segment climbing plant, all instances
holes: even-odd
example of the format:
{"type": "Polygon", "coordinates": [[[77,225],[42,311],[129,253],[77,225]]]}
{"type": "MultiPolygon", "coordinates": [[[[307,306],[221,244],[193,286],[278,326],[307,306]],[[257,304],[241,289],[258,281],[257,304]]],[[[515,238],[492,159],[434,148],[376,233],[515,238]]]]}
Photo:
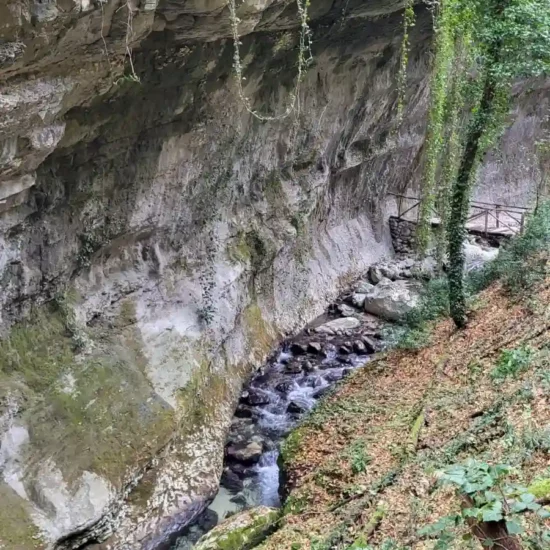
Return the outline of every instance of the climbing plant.
{"type": "Polygon", "coordinates": [[[297,65],[297,76],[293,91],[290,93],[289,102],[284,112],[278,115],[263,114],[253,108],[250,100],[245,93],[243,83],[245,79],[243,76],[243,67],[240,52],[240,43],[239,24],[241,21],[237,14],[236,0],[229,0],[229,7],[230,18],[234,47],[233,66],[236,78],[238,95],[244,106],[247,111],[256,118],[262,121],[267,121],[282,120],[299,109],[299,89],[304,76],[305,69],[312,60],[311,45],[311,30],[308,24],[308,11],[310,0],[296,0],[296,4],[300,23],[300,28],[299,47],[297,65]]]}
{"type": "Polygon", "coordinates": [[[409,60],[410,42],[410,30],[415,24],[414,0],[408,0],[403,15],[403,35],[401,45],[401,51],[399,69],[397,83],[398,90],[397,99],[397,127],[402,122],[405,102],[407,78],[407,68],[409,60]]]}
{"type": "Polygon", "coordinates": [[[541,75],[550,71],[550,0],[441,0],[437,7],[436,22],[436,34],[427,143],[418,244],[420,249],[425,249],[428,238],[429,223],[435,203],[446,226],[450,311],[457,327],[466,325],[466,304],[463,280],[464,262],[463,243],[472,185],[479,160],[492,144],[505,124],[511,87],[516,79],[541,75]]]}

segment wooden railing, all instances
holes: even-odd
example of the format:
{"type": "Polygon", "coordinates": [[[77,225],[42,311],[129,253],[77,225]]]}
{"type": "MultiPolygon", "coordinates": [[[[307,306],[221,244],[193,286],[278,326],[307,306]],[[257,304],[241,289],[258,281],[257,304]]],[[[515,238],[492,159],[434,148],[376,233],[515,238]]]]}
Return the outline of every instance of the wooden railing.
{"type": "MultiPolygon", "coordinates": [[[[532,210],[526,207],[503,205],[483,202],[481,201],[472,201],[470,204],[470,210],[466,225],[469,230],[482,232],[486,234],[491,233],[515,234],[523,232],[525,224],[526,218],[532,210]]],[[[418,221],[420,212],[420,198],[392,193],[388,193],[397,198],[398,210],[397,218],[402,219],[409,219],[409,221],[418,221]],[[405,218],[408,214],[409,218],[405,218]]],[[[431,209],[434,215],[431,221],[432,224],[436,225],[440,222],[437,211],[432,207],[431,209]]]]}

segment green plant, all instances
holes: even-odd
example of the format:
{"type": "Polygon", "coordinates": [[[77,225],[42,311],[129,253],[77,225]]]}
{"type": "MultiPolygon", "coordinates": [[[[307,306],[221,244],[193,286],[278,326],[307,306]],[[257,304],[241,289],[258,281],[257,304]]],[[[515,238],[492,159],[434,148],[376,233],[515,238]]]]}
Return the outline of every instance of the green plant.
{"type": "Polygon", "coordinates": [[[350,461],[350,466],[353,473],[357,474],[365,472],[367,468],[371,461],[371,457],[368,456],[367,452],[366,443],[362,440],[357,440],[351,445],[347,451],[347,456],[350,461]]]}
{"type": "Polygon", "coordinates": [[[477,538],[485,548],[494,547],[496,542],[503,549],[511,549],[521,548],[517,538],[522,535],[538,538],[542,544],[550,539],[550,532],[540,524],[540,519],[547,520],[550,516],[550,512],[541,505],[527,488],[508,482],[506,478],[512,474],[513,470],[509,465],[503,464],[491,465],[485,462],[469,459],[463,464],[455,464],[439,472],[439,483],[454,486],[461,502],[461,508],[457,513],[442,517],[438,521],[419,530],[418,535],[425,538],[437,538],[436,549],[443,550],[449,549],[459,533],[458,527],[469,526],[471,533],[463,536],[463,541],[473,537],[477,538]]]}
{"type": "Polygon", "coordinates": [[[507,378],[516,376],[526,369],[530,364],[533,358],[534,353],[533,349],[527,346],[523,346],[515,349],[502,351],[495,368],[491,372],[490,376],[495,381],[501,381],[507,378]]]}

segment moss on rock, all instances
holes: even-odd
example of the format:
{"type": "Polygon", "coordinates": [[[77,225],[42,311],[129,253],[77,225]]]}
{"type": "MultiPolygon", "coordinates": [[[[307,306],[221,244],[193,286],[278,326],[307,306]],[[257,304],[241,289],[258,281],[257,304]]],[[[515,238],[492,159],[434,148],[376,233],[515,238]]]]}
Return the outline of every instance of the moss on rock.
{"type": "Polygon", "coordinates": [[[195,550],[248,550],[261,543],[263,540],[275,527],[280,514],[278,510],[262,506],[243,512],[232,517],[219,525],[200,539],[195,547],[195,550]]]}

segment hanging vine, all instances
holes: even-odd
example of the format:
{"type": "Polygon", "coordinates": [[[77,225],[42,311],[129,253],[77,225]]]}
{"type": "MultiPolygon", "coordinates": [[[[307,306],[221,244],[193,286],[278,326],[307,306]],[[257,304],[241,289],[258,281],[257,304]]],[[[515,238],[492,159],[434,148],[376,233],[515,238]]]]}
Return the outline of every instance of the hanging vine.
{"type": "Polygon", "coordinates": [[[257,119],[263,121],[270,121],[281,120],[286,118],[295,111],[299,110],[299,89],[304,76],[304,72],[306,68],[312,60],[311,45],[311,30],[308,24],[308,9],[310,4],[310,0],[296,0],[300,24],[299,50],[298,54],[296,83],[293,90],[290,94],[290,100],[288,105],[283,113],[279,115],[274,115],[263,114],[257,111],[253,108],[249,98],[245,94],[243,84],[244,78],[242,73],[243,69],[240,52],[240,38],[238,26],[241,20],[237,16],[236,0],[229,0],[230,19],[234,45],[234,51],[233,62],[237,85],[238,95],[246,110],[257,119]]]}
{"type": "Polygon", "coordinates": [[[406,91],[407,79],[407,69],[409,61],[410,43],[410,30],[415,24],[416,18],[414,10],[414,0],[407,0],[407,4],[404,11],[403,20],[403,35],[401,45],[400,63],[397,81],[397,126],[400,125],[403,119],[406,91]]]}

